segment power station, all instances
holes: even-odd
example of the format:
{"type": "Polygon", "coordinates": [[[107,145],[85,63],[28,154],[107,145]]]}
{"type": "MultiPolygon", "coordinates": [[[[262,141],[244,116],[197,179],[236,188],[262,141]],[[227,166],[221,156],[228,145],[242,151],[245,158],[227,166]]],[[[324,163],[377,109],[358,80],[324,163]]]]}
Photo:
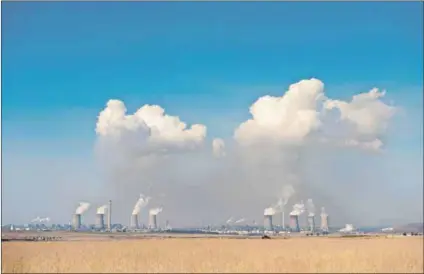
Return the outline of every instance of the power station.
{"type": "MultiPolygon", "coordinates": [[[[76,231],[80,230],[89,229],[105,230],[112,231],[111,219],[112,205],[112,201],[107,202],[109,203],[98,208],[95,217],[95,225],[85,226],[82,225],[82,215],[89,209],[90,204],[85,202],[81,202],[75,213],[72,217],[72,221],[70,223],[71,228],[76,231]],[[105,219],[107,213],[107,222],[105,225],[105,219]]],[[[311,199],[309,199],[309,209],[308,207],[309,214],[305,217],[306,224],[305,228],[300,229],[299,216],[302,216],[305,211],[303,201],[293,205],[293,210],[289,214],[289,227],[291,232],[315,232],[317,228],[315,222],[315,209],[311,199]]],[[[273,207],[269,207],[264,210],[264,215],[263,231],[277,233],[279,230],[281,234],[285,231],[284,208],[273,207]],[[281,213],[282,220],[281,227],[278,225],[276,231],[273,222],[273,216],[278,213],[281,213]]],[[[142,208],[147,205],[150,198],[142,195],[141,194],[130,216],[130,224],[129,228],[133,230],[140,230],[139,213],[142,208]]],[[[148,224],[147,228],[151,230],[159,230],[157,215],[163,211],[161,207],[149,209],[148,224]]],[[[329,232],[329,225],[328,216],[323,206],[320,218],[321,216],[320,231],[325,232],[329,232]]],[[[126,231],[127,227],[118,224],[115,229],[126,231]]],[[[232,223],[236,224],[245,222],[245,218],[242,218],[232,223]]],[[[224,227],[220,229],[224,229],[230,231],[235,229],[232,227],[224,227]]],[[[167,219],[165,229],[169,229],[169,223],[167,219]]],[[[246,234],[252,229],[247,226],[246,234]]],[[[236,228],[241,225],[236,225],[235,228],[237,232],[241,228],[236,228]]],[[[231,222],[232,218],[226,222],[231,222]]],[[[143,224],[143,230],[146,228],[143,224]]],[[[260,231],[259,227],[256,231],[260,231]]]]}

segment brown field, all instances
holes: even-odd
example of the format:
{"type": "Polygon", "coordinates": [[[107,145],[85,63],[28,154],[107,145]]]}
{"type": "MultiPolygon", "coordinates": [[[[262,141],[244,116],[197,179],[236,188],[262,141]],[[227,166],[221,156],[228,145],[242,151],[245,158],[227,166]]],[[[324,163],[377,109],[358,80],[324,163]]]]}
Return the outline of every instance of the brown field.
{"type": "Polygon", "coordinates": [[[118,241],[74,241],[52,242],[2,242],[2,272],[10,273],[35,272],[167,272],[349,272],[374,272],[423,273],[423,237],[406,237],[404,238],[300,238],[267,240],[255,239],[153,239],[118,241]]]}

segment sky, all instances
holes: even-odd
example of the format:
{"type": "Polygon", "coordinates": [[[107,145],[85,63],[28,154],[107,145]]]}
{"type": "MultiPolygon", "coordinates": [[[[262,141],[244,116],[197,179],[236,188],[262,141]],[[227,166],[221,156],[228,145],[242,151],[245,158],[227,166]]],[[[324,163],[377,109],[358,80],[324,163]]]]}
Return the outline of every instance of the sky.
{"type": "Polygon", "coordinates": [[[2,2],[2,223],[24,223],[38,216],[48,216],[58,222],[67,222],[81,199],[91,199],[102,191],[104,182],[94,155],[97,118],[110,99],[118,99],[124,102],[130,114],[145,104],[158,104],[168,113],[189,124],[201,123],[207,126],[207,138],[231,139],[235,128],[250,117],[249,108],[259,97],[266,95],[281,96],[290,85],[303,79],[317,78],[324,82],[326,96],[346,101],[355,94],[377,87],[388,91],[384,99],[402,110],[394,119],[387,135],[385,168],[391,171],[390,187],[406,193],[422,193],[423,29],[423,3],[414,2],[323,2],[319,3],[293,2],[221,2],[217,3],[183,2],[179,3],[127,2],[2,2]]]}

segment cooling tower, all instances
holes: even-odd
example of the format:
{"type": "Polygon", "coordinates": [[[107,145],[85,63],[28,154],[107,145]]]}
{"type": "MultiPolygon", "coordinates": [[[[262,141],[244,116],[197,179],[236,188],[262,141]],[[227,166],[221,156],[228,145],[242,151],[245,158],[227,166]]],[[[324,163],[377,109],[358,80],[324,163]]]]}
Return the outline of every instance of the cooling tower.
{"type": "Polygon", "coordinates": [[[81,226],[81,215],[79,214],[74,214],[73,216],[72,225],[74,230],[78,230],[81,226]]]}
{"type": "Polygon", "coordinates": [[[269,231],[273,230],[272,219],[272,215],[264,215],[264,226],[265,230],[271,230],[269,231]]]}
{"type": "Polygon", "coordinates": [[[111,230],[111,222],[112,206],[112,202],[113,201],[109,200],[108,213],[107,224],[107,228],[110,232],[111,230]]]}
{"type": "Polygon", "coordinates": [[[104,229],[105,224],[104,221],[104,214],[96,214],[96,227],[99,229],[104,229]]]}
{"type": "Polygon", "coordinates": [[[136,214],[132,214],[131,217],[130,225],[132,229],[137,229],[139,228],[138,219],[138,215],[136,214]]]}
{"type": "Polygon", "coordinates": [[[314,216],[308,216],[308,226],[310,231],[313,232],[315,231],[315,220],[314,216]]]}
{"type": "Polygon", "coordinates": [[[321,230],[326,232],[330,231],[329,230],[328,215],[327,214],[323,214],[322,216],[321,214],[321,230]]]}
{"type": "Polygon", "coordinates": [[[296,232],[300,232],[299,222],[298,217],[298,215],[290,215],[290,225],[291,231],[296,232]]]}
{"type": "Polygon", "coordinates": [[[157,229],[157,215],[153,214],[149,214],[149,228],[152,229],[157,229]]]}

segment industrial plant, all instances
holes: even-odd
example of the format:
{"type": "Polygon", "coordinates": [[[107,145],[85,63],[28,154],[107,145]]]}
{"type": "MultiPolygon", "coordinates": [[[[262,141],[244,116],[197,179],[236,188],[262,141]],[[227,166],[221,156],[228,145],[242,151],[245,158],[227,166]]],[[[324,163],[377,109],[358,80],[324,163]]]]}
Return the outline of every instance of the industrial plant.
{"type": "MultiPolygon", "coordinates": [[[[151,199],[152,198],[141,194],[135,202],[130,215],[128,225],[112,224],[112,200],[95,206],[94,224],[88,224],[85,220],[87,215],[92,205],[88,202],[84,201],[79,203],[68,225],[46,225],[51,219],[37,217],[31,221],[32,225],[24,227],[25,231],[29,229],[83,231],[114,232],[129,232],[138,233],[161,232],[184,233],[188,231],[198,233],[215,234],[238,235],[277,235],[281,234],[285,235],[318,234],[324,235],[330,232],[329,225],[329,217],[323,206],[321,209],[320,224],[316,225],[315,221],[315,208],[312,199],[308,199],[306,205],[301,201],[293,205],[292,209],[289,213],[289,223],[287,227],[285,224],[285,207],[290,195],[283,195],[276,205],[265,208],[263,215],[263,225],[257,225],[255,220],[249,220],[240,216],[237,218],[231,217],[222,225],[209,225],[205,228],[195,228],[187,230],[171,228],[169,220],[166,220],[166,224],[163,228],[159,226],[160,213],[163,211],[163,207],[153,207],[146,209],[151,199]],[[140,219],[140,213],[145,210],[149,217],[145,220],[140,219]],[[273,219],[275,216],[282,221],[279,224],[273,219]],[[305,220],[304,225],[300,225],[300,220],[305,220]]],[[[333,230],[339,232],[348,232],[352,230],[350,225],[346,228],[341,230],[333,230]]]]}

